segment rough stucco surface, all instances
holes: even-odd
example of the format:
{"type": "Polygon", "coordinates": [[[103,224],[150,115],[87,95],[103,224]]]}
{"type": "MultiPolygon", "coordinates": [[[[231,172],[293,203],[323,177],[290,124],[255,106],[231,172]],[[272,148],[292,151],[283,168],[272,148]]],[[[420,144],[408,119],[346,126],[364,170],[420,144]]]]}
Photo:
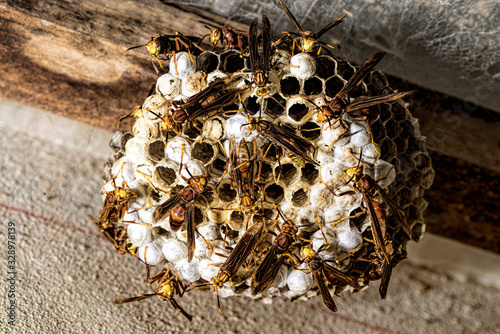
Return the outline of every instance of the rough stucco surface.
{"type": "Polygon", "coordinates": [[[0,315],[0,333],[120,333],[136,332],[189,333],[270,333],[276,332],[301,333],[330,333],[334,332],[355,333],[493,333],[500,325],[496,307],[500,302],[499,290],[467,281],[458,281],[432,270],[412,265],[409,260],[403,262],[394,270],[387,300],[380,300],[375,285],[366,291],[336,299],[340,311],[334,314],[325,307],[319,297],[309,302],[277,300],[271,305],[245,299],[222,299],[223,316],[218,314],[215,296],[195,291],[178,300],[184,308],[195,316],[193,322],[189,322],[171,308],[171,304],[152,299],[126,305],[114,305],[114,298],[134,296],[146,291],[144,265],[132,257],[120,256],[98,232],[86,215],[96,213],[100,204],[99,192],[102,182],[100,178],[104,157],[90,154],[79,148],[58,145],[0,124],[0,169],[2,173],[0,192],[0,211],[2,231],[0,235],[0,252],[3,258],[7,257],[6,229],[9,221],[16,223],[16,283],[17,325],[13,328],[6,324],[7,285],[2,277],[0,288],[2,311],[0,315]]]}
{"type": "MultiPolygon", "coordinates": [[[[380,1],[366,0],[347,1],[343,0],[326,1],[310,0],[295,1],[283,0],[294,15],[303,29],[316,32],[329,22],[341,16],[344,10],[352,14],[320,40],[329,43],[340,42],[342,49],[333,51],[338,55],[358,64],[369,55],[377,51],[385,51],[389,54],[379,67],[385,74],[390,74],[426,88],[444,93],[500,112],[500,95],[494,93],[500,91],[500,34],[498,24],[500,20],[500,5],[497,1],[483,0],[449,0],[433,1],[411,0],[398,2],[387,0],[380,1]]],[[[207,10],[236,21],[248,22],[261,13],[268,15],[272,23],[275,35],[284,30],[294,32],[297,31],[276,0],[270,2],[260,1],[179,0],[184,3],[207,10]]]]}

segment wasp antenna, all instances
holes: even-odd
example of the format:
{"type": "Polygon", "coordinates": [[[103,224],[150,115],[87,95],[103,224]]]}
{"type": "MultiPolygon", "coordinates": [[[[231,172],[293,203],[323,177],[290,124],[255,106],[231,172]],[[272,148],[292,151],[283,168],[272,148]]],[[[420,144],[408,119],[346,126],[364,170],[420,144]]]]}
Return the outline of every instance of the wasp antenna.
{"type": "Polygon", "coordinates": [[[142,47],[144,47],[147,45],[137,45],[139,46],[134,46],[129,48],[124,51],[125,53],[129,51],[130,50],[142,47]]]}

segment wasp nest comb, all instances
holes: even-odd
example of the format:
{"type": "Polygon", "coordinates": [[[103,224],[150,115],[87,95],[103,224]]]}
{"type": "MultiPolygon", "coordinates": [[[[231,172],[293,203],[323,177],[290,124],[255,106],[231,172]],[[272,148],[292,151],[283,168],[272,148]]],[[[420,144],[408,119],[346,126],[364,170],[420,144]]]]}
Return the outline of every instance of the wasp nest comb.
{"type": "MultiPolygon", "coordinates": [[[[132,113],[137,118],[130,132],[118,132],[110,143],[115,152],[111,159],[110,180],[103,187],[104,204],[96,224],[121,253],[131,253],[149,265],[159,267],[157,295],[190,317],[173,299],[174,295],[199,287],[212,285],[219,296],[243,295],[258,298],[285,296],[291,298],[309,298],[320,293],[329,309],[337,311],[330,291],[340,294],[344,290],[357,291],[367,286],[370,281],[381,279],[380,296],[385,299],[392,268],[405,257],[407,241],[421,239],[425,226],[422,215],[427,205],[422,193],[432,184],[434,174],[417,121],[400,98],[408,93],[394,93],[382,72],[373,69],[383,56],[381,52],[370,57],[358,68],[329,54],[321,54],[318,44],[303,37],[273,39],[269,20],[263,14],[262,33],[258,34],[258,20],[253,20],[248,36],[228,28],[214,29],[210,37],[215,46],[221,37],[225,48],[220,52],[204,51],[183,35],[155,35],[146,48],[155,58],[162,54],[170,57],[169,72],[159,76],[154,94],[132,113]],[[172,43],[174,39],[183,42],[175,48],[172,43]]],[[[140,299],[145,296],[116,301],[120,303],[140,299]]]]}

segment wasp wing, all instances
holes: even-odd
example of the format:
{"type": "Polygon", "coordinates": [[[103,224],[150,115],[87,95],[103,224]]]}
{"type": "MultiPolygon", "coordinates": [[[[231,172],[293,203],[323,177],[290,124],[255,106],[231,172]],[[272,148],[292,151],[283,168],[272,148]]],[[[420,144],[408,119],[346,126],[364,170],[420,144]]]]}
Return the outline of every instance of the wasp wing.
{"type": "Polygon", "coordinates": [[[191,262],[192,259],[194,254],[195,246],[195,232],[196,228],[195,219],[195,206],[192,202],[188,208],[186,216],[187,230],[187,235],[188,257],[188,262],[191,262]]]}
{"type": "Polygon", "coordinates": [[[162,220],[169,214],[170,214],[170,210],[181,201],[182,201],[182,191],[171,197],[166,201],[157,206],[158,207],[154,210],[152,218],[154,223],[157,223],[162,220]]]}
{"type": "Polygon", "coordinates": [[[219,272],[229,271],[233,276],[245,261],[249,254],[253,251],[257,244],[260,240],[265,226],[264,221],[260,221],[253,224],[243,235],[238,242],[229,256],[221,267],[220,266],[219,272]]]}
{"type": "Polygon", "coordinates": [[[321,295],[324,303],[331,311],[336,312],[338,310],[336,306],[329,290],[327,286],[326,280],[322,270],[314,270],[312,273],[321,295]]]}
{"type": "Polygon", "coordinates": [[[381,188],[378,184],[375,184],[376,189],[377,191],[383,199],[386,204],[391,208],[392,213],[399,222],[407,235],[411,237],[412,233],[411,231],[411,227],[406,218],[406,216],[404,212],[394,201],[386,192],[385,190],[381,188]]]}
{"type": "Polygon", "coordinates": [[[337,19],[331,22],[325,26],[319,31],[315,34],[317,39],[318,39],[325,33],[343,21],[347,14],[344,14],[344,15],[337,19]]]}
{"type": "Polygon", "coordinates": [[[300,34],[304,33],[300,25],[296,19],[290,11],[282,1],[283,0],[278,0],[282,8],[289,17],[297,29],[300,34]]]}
{"type": "Polygon", "coordinates": [[[258,51],[258,18],[255,18],[252,22],[249,29],[249,53],[251,68],[251,70],[254,74],[258,66],[256,66],[259,60],[258,51]]]}
{"type": "Polygon", "coordinates": [[[284,261],[285,256],[279,254],[277,245],[278,244],[274,243],[269,250],[253,276],[251,283],[251,291],[254,296],[265,291],[271,286],[275,279],[284,261]]]}
{"type": "Polygon", "coordinates": [[[266,15],[262,15],[262,55],[260,60],[262,68],[266,74],[267,72],[268,74],[270,67],[271,48],[272,44],[272,29],[270,21],[266,15]]]}
{"type": "Polygon", "coordinates": [[[349,112],[366,108],[383,103],[388,102],[394,101],[414,93],[416,91],[409,91],[407,92],[402,92],[394,93],[378,96],[371,97],[365,96],[361,96],[357,98],[350,102],[346,108],[346,112],[349,113],[349,112]]]}
{"type": "Polygon", "coordinates": [[[380,52],[371,56],[365,60],[351,77],[341,90],[336,94],[333,100],[340,99],[345,99],[350,91],[354,88],[358,86],[366,75],[372,71],[372,70],[385,55],[385,52],[380,52]]]}

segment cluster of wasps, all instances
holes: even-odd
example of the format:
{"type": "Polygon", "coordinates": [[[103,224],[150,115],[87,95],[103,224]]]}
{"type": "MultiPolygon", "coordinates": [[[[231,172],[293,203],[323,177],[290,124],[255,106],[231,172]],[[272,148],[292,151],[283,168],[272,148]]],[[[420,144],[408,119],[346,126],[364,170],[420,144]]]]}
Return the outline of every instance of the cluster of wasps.
{"type": "MultiPolygon", "coordinates": [[[[394,261],[394,247],[386,230],[386,207],[388,207],[406,234],[411,237],[411,229],[404,212],[374,178],[363,172],[362,149],[357,165],[345,170],[345,185],[352,187],[350,191],[340,193],[324,184],[336,196],[357,193],[362,197],[363,214],[369,214],[373,249],[367,258],[357,259],[369,263],[362,275],[354,276],[337,269],[319,254],[330,246],[326,243],[315,251],[311,244],[298,236],[300,228],[305,227],[287,219],[277,206],[278,217],[266,216],[257,199],[259,190],[256,184],[262,160],[255,141],[242,139],[238,142],[233,135],[229,141],[226,169],[237,191],[240,209],[252,217],[253,224],[247,228],[210,282],[196,285],[185,285],[175,272],[165,270],[150,278],[148,265],[148,285],[158,281],[156,292],[115,301],[120,304],[157,296],[162,300],[167,300],[188,319],[192,318],[174,298],[201,286],[212,285],[217,293],[218,309],[222,313],[217,290],[231,280],[243,265],[248,265],[248,260],[266,234],[270,233],[275,236],[271,245],[260,259],[250,264],[256,268],[251,281],[252,295],[262,294],[271,286],[283,265],[298,266],[305,263],[313,277],[325,304],[332,311],[338,311],[328,287],[339,285],[352,286],[355,291],[368,281],[381,279],[380,297],[385,299],[394,261]],[[278,233],[267,230],[270,222],[276,226],[278,233]],[[300,248],[299,254],[293,250],[300,248]]],[[[320,167],[314,156],[315,146],[290,128],[262,119],[262,99],[271,97],[269,75],[271,70],[270,59],[277,50],[284,49],[293,53],[300,52],[319,55],[322,49],[321,36],[344,20],[346,14],[329,23],[318,32],[304,31],[284,3],[278,0],[298,31],[296,38],[289,33],[278,39],[274,39],[270,20],[263,14],[260,34],[257,18],[252,21],[248,32],[238,31],[230,27],[210,28],[210,33],[201,39],[177,33],[173,35],[154,35],[147,44],[130,48],[145,47],[152,57],[155,70],[160,72],[156,65],[166,60],[175,61],[175,52],[186,51],[191,55],[204,50],[200,45],[208,35],[215,49],[220,43],[222,48],[238,50],[249,59],[252,82],[240,86],[243,78],[239,73],[215,80],[200,92],[180,103],[169,101],[173,107],[167,116],[157,115],[164,130],[168,133],[182,134],[184,124],[197,126],[210,118],[224,113],[223,108],[241,100],[242,93],[253,92],[261,101],[259,117],[250,117],[247,111],[248,123],[244,125],[249,132],[254,131],[279,153],[286,155],[301,168],[307,163],[320,167]]],[[[351,100],[350,93],[357,88],[385,54],[380,52],[366,59],[337,94],[329,101],[323,96],[326,104],[314,108],[323,127],[333,127],[338,122],[344,131],[337,140],[348,135],[348,127],[344,124],[343,115],[366,121],[370,132],[370,118],[374,116],[373,106],[402,98],[412,92],[394,93],[378,96],[361,96],[351,100]]],[[[195,220],[195,203],[202,202],[209,208],[210,198],[217,196],[206,175],[195,176],[185,177],[180,173],[184,166],[181,159],[179,174],[187,185],[158,206],[153,212],[153,222],[157,223],[169,217],[171,229],[175,233],[186,223],[188,251],[188,261],[192,260],[195,248],[196,225],[195,220]]],[[[104,202],[97,219],[92,218],[99,229],[114,245],[119,253],[136,255],[136,249],[127,238],[126,231],[119,222],[134,223],[122,220],[129,211],[129,201],[136,196],[124,181],[118,186],[114,174],[111,191],[103,190],[104,202]]],[[[143,112],[139,108],[119,120],[130,116],[141,117],[143,112]]]]}

